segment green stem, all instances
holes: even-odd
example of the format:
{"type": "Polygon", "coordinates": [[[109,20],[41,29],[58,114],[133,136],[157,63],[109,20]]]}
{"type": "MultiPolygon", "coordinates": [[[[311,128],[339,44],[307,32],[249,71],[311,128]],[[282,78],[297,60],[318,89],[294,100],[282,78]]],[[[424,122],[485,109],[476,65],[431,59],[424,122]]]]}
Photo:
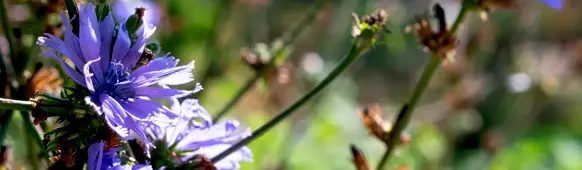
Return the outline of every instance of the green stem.
{"type": "Polygon", "coordinates": [[[213,158],[212,157],[212,162],[215,163],[219,161],[235,151],[248,144],[261,136],[278,124],[283,120],[289,116],[295,111],[316,95],[328,85],[342,72],[352,63],[365,51],[370,47],[371,43],[361,47],[359,47],[355,41],[350,50],[346,56],[342,60],[332,71],[328,76],[327,76],[309,92],[286,109],[279,113],[275,117],[265,124],[253,132],[251,136],[245,138],[213,158]]]}
{"type": "MultiPolygon", "coordinates": [[[[284,53],[286,48],[294,43],[305,28],[313,22],[315,18],[317,13],[321,8],[326,0],[319,0],[317,3],[310,11],[288,34],[283,36],[283,46],[272,53],[273,58],[269,62],[266,68],[274,66],[275,62],[278,58],[283,56],[282,54],[284,53]]],[[[244,86],[236,92],[235,96],[217,113],[213,120],[215,122],[222,118],[229,110],[233,108],[236,104],[256,83],[262,76],[264,76],[267,69],[260,69],[251,77],[246,81],[244,86]]]]}
{"type": "MultiPolygon", "coordinates": [[[[389,139],[387,143],[387,149],[383,155],[379,163],[376,168],[379,170],[383,169],[390,157],[395,147],[399,142],[400,136],[402,132],[408,125],[412,117],[414,109],[427,87],[435,71],[438,67],[442,60],[440,57],[433,55],[429,64],[425,68],[424,72],[422,74],[420,79],[417,83],[412,95],[408,102],[404,104],[401,108],[396,120],[396,122],[390,132],[389,139]]],[[[449,34],[453,35],[457,31],[465,17],[468,10],[467,6],[463,6],[453,25],[449,31],[449,34]]]]}
{"type": "Polygon", "coordinates": [[[14,100],[12,99],[0,98],[0,109],[12,110],[31,111],[33,108],[35,104],[34,102],[30,101],[14,100]]]}
{"type": "Polygon", "coordinates": [[[216,122],[224,116],[231,108],[235,106],[235,105],[242,97],[248,91],[249,91],[260,78],[264,74],[261,74],[255,73],[253,77],[249,78],[245,83],[243,87],[238,91],[237,92],[235,96],[219,111],[213,119],[213,122],[216,122]]]}
{"type": "Polygon", "coordinates": [[[450,34],[454,34],[459,28],[466,15],[468,10],[470,10],[466,7],[463,7],[459,13],[459,14],[456,19],[454,23],[449,32],[450,34]]]}
{"type": "Polygon", "coordinates": [[[395,124],[391,130],[389,138],[387,144],[387,149],[382,157],[380,162],[377,167],[378,170],[382,169],[387,162],[392,152],[395,147],[399,142],[400,137],[401,133],[406,127],[410,121],[414,108],[420,99],[420,98],[427,87],[434,72],[442,60],[436,56],[432,56],[430,63],[426,66],[425,70],[422,74],[420,80],[417,84],[412,96],[409,101],[403,105],[399,113],[395,124]]]}

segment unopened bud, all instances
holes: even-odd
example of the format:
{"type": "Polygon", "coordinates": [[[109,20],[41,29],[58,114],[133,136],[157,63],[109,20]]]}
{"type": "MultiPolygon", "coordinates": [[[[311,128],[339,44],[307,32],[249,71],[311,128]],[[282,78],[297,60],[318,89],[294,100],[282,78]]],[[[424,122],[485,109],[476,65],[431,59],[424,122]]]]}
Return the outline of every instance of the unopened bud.
{"type": "Polygon", "coordinates": [[[135,11],[136,12],[127,19],[125,27],[129,34],[132,39],[135,38],[135,34],[137,30],[141,27],[143,23],[143,19],[144,13],[146,9],[144,8],[136,8],[135,11]]]}
{"type": "Polygon", "coordinates": [[[361,150],[356,147],[356,146],[352,144],[351,146],[351,150],[353,158],[353,162],[356,168],[356,170],[372,170],[371,167],[368,162],[361,150]]]}
{"type": "Polygon", "coordinates": [[[102,21],[110,14],[111,8],[106,2],[104,3],[100,3],[96,5],[96,14],[99,21],[102,21]]]}

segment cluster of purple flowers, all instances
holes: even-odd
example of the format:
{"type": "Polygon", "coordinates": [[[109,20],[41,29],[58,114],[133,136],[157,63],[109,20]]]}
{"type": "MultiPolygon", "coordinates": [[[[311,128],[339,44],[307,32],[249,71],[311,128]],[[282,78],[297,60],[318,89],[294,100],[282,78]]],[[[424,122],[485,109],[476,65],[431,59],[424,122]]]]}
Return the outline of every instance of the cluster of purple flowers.
{"type": "MultiPolygon", "coordinates": [[[[126,7],[114,8],[115,14],[107,10],[104,18],[98,17],[95,6],[89,3],[80,5],[77,19],[79,20],[78,33],[73,32],[73,26],[63,11],[61,15],[65,27],[63,40],[50,34],[38,38],[37,44],[49,48],[41,54],[58,60],[70,78],[89,92],[85,99],[86,104],[92,107],[96,113],[103,118],[109,128],[117,134],[122,140],[139,139],[149,149],[154,147],[154,141],[163,140],[180,153],[184,153],[181,159],[186,160],[195,155],[203,155],[211,157],[221,152],[242,138],[250,135],[249,129],[240,128],[237,121],[229,121],[213,124],[207,111],[193,99],[186,99],[180,103],[178,99],[196,92],[202,88],[198,84],[194,90],[183,90],[171,88],[170,86],[189,83],[193,81],[192,71],[194,67],[194,61],[182,66],[178,66],[178,60],[168,54],[155,58],[145,65],[134,68],[144,51],[148,38],[155,32],[158,21],[151,21],[146,17],[155,18],[149,14],[137,17],[142,20],[137,30],[128,29],[133,23],[128,22],[133,13],[128,12],[126,7]],[[171,109],[152,99],[170,100],[172,104],[171,109]],[[65,56],[72,64],[67,63],[61,56],[65,56]]],[[[110,169],[153,169],[148,165],[123,165],[117,153],[121,148],[106,148],[104,142],[97,142],[88,148],[88,161],[87,166],[89,170],[110,169]]],[[[251,161],[251,151],[245,147],[214,165],[219,169],[238,169],[240,161],[251,161]]]]}

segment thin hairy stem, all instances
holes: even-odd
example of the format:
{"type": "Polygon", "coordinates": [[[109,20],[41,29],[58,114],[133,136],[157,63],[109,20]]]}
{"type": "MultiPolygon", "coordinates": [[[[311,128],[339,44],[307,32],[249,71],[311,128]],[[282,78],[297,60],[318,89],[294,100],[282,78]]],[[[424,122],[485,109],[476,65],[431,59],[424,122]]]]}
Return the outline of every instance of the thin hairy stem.
{"type": "MultiPolygon", "coordinates": [[[[267,65],[267,68],[274,66],[275,62],[278,58],[283,56],[286,48],[294,43],[305,29],[315,20],[317,12],[320,10],[323,5],[327,0],[319,0],[316,5],[312,8],[304,18],[300,21],[297,24],[289,33],[283,36],[283,46],[271,53],[273,57],[267,65]]],[[[243,87],[238,90],[233,98],[231,98],[228,102],[215,116],[212,120],[215,122],[222,118],[226,113],[235,106],[238,102],[256,83],[260,78],[264,76],[267,69],[263,68],[256,71],[255,74],[246,81],[243,87]]]]}
{"type": "Polygon", "coordinates": [[[310,91],[302,97],[289,107],[279,113],[275,117],[259,128],[253,132],[251,136],[245,138],[213,158],[211,159],[214,164],[227,156],[233,152],[250,143],[256,139],[260,137],[293,113],[293,112],[299,108],[316,95],[334,80],[341,73],[370,47],[371,43],[361,47],[355,41],[352,46],[348,53],[342,60],[332,71],[329,75],[328,75],[318,84],[310,91]]]}
{"type": "Polygon", "coordinates": [[[30,101],[17,100],[2,98],[0,98],[0,109],[5,110],[13,110],[30,111],[32,110],[35,104],[34,102],[30,101]]]}

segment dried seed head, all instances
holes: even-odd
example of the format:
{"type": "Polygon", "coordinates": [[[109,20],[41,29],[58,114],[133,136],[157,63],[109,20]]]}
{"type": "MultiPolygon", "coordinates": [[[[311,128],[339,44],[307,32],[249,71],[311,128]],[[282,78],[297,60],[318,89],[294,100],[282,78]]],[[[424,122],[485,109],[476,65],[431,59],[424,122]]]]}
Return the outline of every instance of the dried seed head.
{"type": "Polygon", "coordinates": [[[387,127],[385,127],[385,125],[384,121],[381,116],[381,112],[380,105],[378,104],[374,104],[370,105],[365,109],[363,111],[359,112],[360,116],[361,117],[364,124],[370,133],[376,137],[381,140],[385,139],[388,136],[386,132],[387,127]]]}
{"type": "Polygon", "coordinates": [[[351,150],[353,158],[353,162],[356,167],[357,170],[372,170],[372,169],[364,155],[361,151],[361,150],[356,147],[356,146],[352,144],[351,146],[351,150]]]}
{"type": "Polygon", "coordinates": [[[447,27],[445,16],[445,12],[443,8],[437,3],[434,7],[434,15],[438,21],[438,26],[438,30],[434,30],[433,27],[427,18],[423,17],[418,19],[416,23],[411,26],[412,31],[419,39],[419,43],[434,54],[444,59],[450,56],[451,53],[455,48],[457,41],[455,36],[450,33],[447,27]]]}
{"type": "Polygon", "coordinates": [[[244,63],[248,65],[254,69],[259,70],[265,68],[265,66],[268,64],[264,61],[263,61],[259,54],[256,53],[248,49],[246,49],[242,51],[241,57],[244,63]]]}
{"type": "Polygon", "coordinates": [[[377,25],[381,27],[385,26],[386,23],[388,19],[388,15],[387,14],[384,10],[380,9],[378,9],[373,13],[364,17],[363,20],[363,22],[369,25],[377,25]]]}
{"type": "Polygon", "coordinates": [[[457,41],[455,36],[451,35],[447,29],[436,32],[433,31],[430,22],[426,19],[420,19],[418,23],[413,26],[414,32],[419,39],[421,45],[425,46],[430,51],[436,55],[444,59],[455,49],[457,41]]]}

